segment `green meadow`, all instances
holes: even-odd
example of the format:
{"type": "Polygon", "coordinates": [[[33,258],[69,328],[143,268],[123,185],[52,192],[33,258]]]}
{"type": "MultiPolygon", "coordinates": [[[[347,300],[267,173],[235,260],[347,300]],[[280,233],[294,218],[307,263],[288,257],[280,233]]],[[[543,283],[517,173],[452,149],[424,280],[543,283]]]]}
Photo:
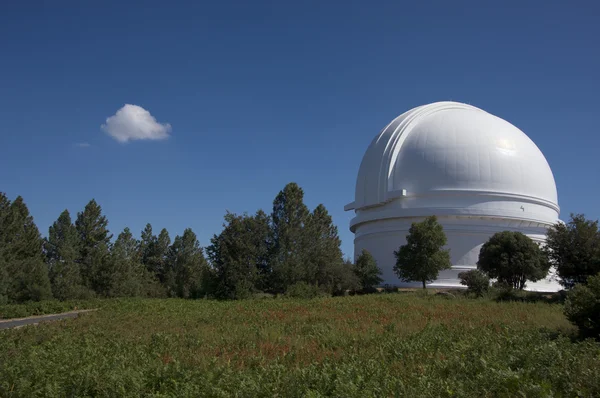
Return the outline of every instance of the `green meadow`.
{"type": "Polygon", "coordinates": [[[488,299],[449,298],[417,293],[391,293],[370,295],[311,299],[264,299],[233,301],[166,299],[122,299],[97,301],[100,310],[72,319],[9,330],[0,331],[0,396],[5,397],[334,397],[545,397],[600,396],[600,343],[577,339],[576,331],[565,318],[560,304],[517,302],[498,302],[488,299]]]}

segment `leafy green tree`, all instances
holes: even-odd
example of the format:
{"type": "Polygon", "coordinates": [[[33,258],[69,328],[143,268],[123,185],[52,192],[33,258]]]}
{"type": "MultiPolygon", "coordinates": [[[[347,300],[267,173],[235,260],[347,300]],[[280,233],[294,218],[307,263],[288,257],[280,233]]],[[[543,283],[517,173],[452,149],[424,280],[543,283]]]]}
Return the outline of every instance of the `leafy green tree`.
{"type": "Polygon", "coordinates": [[[433,281],[437,278],[440,271],[451,268],[450,253],[449,249],[444,250],[447,240],[442,225],[438,223],[436,216],[430,216],[419,222],[413,222],[406,237],[407,243],[394,252],[396,259],[396,263],[394,267],[394,271],[402,281],[418,281],[422,282],[423,289],[426,289],[426,283],[433,281]]]}
{"type": "Polygon", "coordinates": [[[461,285],[467,286],[468,293],[472,293],[476,296],[479,297],[483,296],[485,292],[489,289],[490,281],[489,277],[485,274],[479,270],[469,270],[471,271],[462,272],[458,274],[460,281],[461,285]]]}
{"type": "Polygon", "coordinates": [[[184,298],[197,298],[206,293],[208,277],[208,266],[202,250],[195,234],[190,228],[186,228],[182,236],[177,235],[169,251],[168,262],[171,272],[167,279],[168,286],[171,294],[184,298]]]}
{"type": "Polygon", "coordinates": [[[85,286],[92,289],[97,292],[102,292],[106,293],[111,287],[107,284],[107,270],[111,267],[106,263],[110,260],[109,253],[112,235],[107,228],[108,222],[107,218],[102,213],[101,207],[93,198],[85,207],[83,211],[78,213],[75,225],[79,239],[79,254],[77,262],[79,263],[82,279],[85,286]]]}
{"type": "Polygon", "coordinates": [[[223,231],[218,235],[214,235],[211,241],[211,245],[207,247],[207,253],[215,272],[216,283],[215,292],[218,297],[236,299],[248,297],[253,293],[265,289],[265,280],[268,265],[270,232],[269,217],[260,209],[255,216],[237,215],[227,212],[223,231]]]}
{"type": "Polygon", "coordinates": [[[8,207],[6,198],[1,199],[2,226],[0,252],[2,256],[3,272],[7,277],[8,281],[4,284],[8,301],[21,302],[30,300],[35,301],[51,298],[52,296],[48,271],[43,256],[43,240],[23,199],[19,195],[8,207]]]}
{"type": "Polygon", "coordinates": [[[321,282],[321,291],[324,291],[335,296],[344,295],[349,291],[358,291],[361,287],[360,281],[354,271],[354,266],[351,262],[345,261],[337,262],[328,267],[327,278],[328,278],[325,283],[321,282]]]}
{"type": "Polygon", "coordinates": [[[572,214],[568,223],[557,223],[547,231],[547,236],[544,250],[559,277],[562,285],[567,288],[572,288],[575,284],[587,284],[588,277],[600,273],[600,233],[597,221],[587,220],[583,214],[572,214]]]}
{"type": "Polygon", "coordinates": [[[376,261],[369,251],[365,249],[363,249],[357,259],[354,267],[354,271],[359,279],[362,291],[373,291],[376,285],[382,284],[383,280],[380,275],[382,274],[381,270],[378,266],[376,261]]]}
{"type": "Polygon", "coordinates": [[[536,281],[544,278],[548,273],[550,264],[546,256],[540,247],[528,237],[522,233],[510,231],[504,231],[495,234],[482,246],[477,264],[478,269],[485,273],[491,278],[497,279],[498,283],[507,285],[515,289],[523,289],[528,281],[536,281]]]}
{"type": "Polygon", "coordinates": [[[44,245],[53,295],[57,299],[62,300],[89,297],[90,293],[82,284],[82,280],[78,262],[77,261],[79,254],[78,245],[79,241],[77,231],[71,220],[68,210],[64,210],[56,221],[50,226],[48,238],[45,240],[44,245]]]}
{"type": "Polygon", "coordinates": [[[305,246],[305,226],[310,213],[303,201],[303,190],[295,183],[288,183],[276,197],[273,203],[272,222],[272,236],[273,248],[271,260],[272,278],[270,285],[275,293],[284,293],[288,286],[302,280],[306,277],[305,265],[307,260],[305,246]]]}
{"type": "Polygon", "coordinates": [[[567,298],[565,303],[564,312],[566,316],[572,323],[578,327],[582,336],[600,338],[600,274],[588,277],[586,284],[578,284],[571,290],[567,293],[567,298]]]}

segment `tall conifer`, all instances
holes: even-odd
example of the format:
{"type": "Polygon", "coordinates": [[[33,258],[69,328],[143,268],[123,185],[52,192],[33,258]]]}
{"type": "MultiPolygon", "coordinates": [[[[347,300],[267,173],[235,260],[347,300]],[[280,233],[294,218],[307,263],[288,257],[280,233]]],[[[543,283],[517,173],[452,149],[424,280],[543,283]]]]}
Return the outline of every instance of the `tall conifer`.
{"type": "Polygon", "coordinates": [[[218,235],[214,235],[211,240],[211,244],[207,249],[207,254],[215,271],[216,283],[215,289],[218,296],[224,298],[242,298],[247,297],[254,292],[265,288],[264,278],[267,274],[270,229],[268,216],[262,211],[258,211],[255,216],[237,215],[228,212],[225,216],[224,230],[218,235]]]}
{"type": "Polygon", "coordinates": [[[295,183],[288,183],[276,197],[273,203],[272,222],[272,234],[273,248],[271,262],[273,272],[271,286],[275,292],[283,292],[291,285],[304,279],[306,275],[304,268],[306,257],[304,230],[309,214],[308,209],[303,201],[303,190],[295,183]]]}
{"type": "Polygon", "coordinates": [[[208,266],[201,247],[195,234],[190,228],[186,228],[182,236],[177,235],[169,251],[168,260],[169,267],[171,271],[167,283],[172,295],[184,298],[197,298],[201,296],[205,293],[206,285],[205,286],[208,270],[208,266]]]}
{"type": "Polygon", "coordinates": [[[79,254],[78,245],[79,241],[77,231],[71,220],[68,210],[64,210],[56,221],[49,227],[49,235],[44,244],[47,264],[49,268],[49,274],[54,297],[61,300],[85,297],[89,294],[82,285],[82,280],[78,262],[77,261],[79,254]]]}
{"type": "Polygon", "coordinates": [[[75,224],[79,239],[79,251],[78,262],[80,266],[83,283],[97,292],[104,291],[109,287],[106,284],[106,275],[107,262],[109,258],[110,241],[112,237],[107,227],[108,223],[107,219],[102,213],[101,207],[93,198],[85,207],[83,211],[78,213],[75,224]]]}
{"type": "MultiPolygon", "coordinates": [[[[8,276],[7,296],[10,301],[20,302],[31,300],[36,301],[52,297],[47,267],[43,260],[42,238],[24,201],[19,195],[10,205],[2,220],[3,225],[2,240],[2,254],[4,266],[4,271],[8,276]]],[[[4,199],[2,206],[6,205],[4,199]]]]}

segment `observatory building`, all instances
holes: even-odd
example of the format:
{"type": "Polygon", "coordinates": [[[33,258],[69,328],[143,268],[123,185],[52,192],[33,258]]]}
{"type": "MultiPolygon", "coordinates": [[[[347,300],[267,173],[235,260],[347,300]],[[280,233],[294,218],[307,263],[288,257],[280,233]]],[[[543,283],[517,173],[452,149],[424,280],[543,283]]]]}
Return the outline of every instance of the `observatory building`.
{"type": "MultiPolygon", "coordinates": [[[[544,241],[547,228],[559,221],[559,210],[556,186],[552,172],[543,154],[528,136],[512,124],[477,107],[455,102],[437,102],[412,109],[395,118],[374,138],[363,157],[357,178],[354,202],[345,206],[345,210],[355,210],[355,215],[350,224],[350,230],[355,234],[354,247],[356,258],[365,248],[373,255],[382,271],[383,284],[395,286],[414,286],[400,281],[392,269],[395,264],[394,251],[406,243],[406,236],[412,223],[434,214],[445,230],[453,268],[439,273],[439,278],[428,286],[435,287],[460,287],[458,273],[476,268],[480,248],[494,233],[502,231],[520,231],[539,243],[544,241]]],[[[533,283],[527,282],[526,290],[549,291],[561,290],[558,283],[551,274],[547,279],[533,283]]]]}

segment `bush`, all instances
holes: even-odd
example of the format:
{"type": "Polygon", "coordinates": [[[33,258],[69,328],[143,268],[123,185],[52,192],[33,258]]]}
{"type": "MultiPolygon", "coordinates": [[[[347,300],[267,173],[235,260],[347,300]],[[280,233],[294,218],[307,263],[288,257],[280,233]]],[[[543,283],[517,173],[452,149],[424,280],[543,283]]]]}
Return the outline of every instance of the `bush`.
{"type": "Polygon", "coordinates": [[[459,277],[461,285],[467,286],[468,292],[473,293],[476,297],[480,297],[484,295],[484,293],[488,291],[490,281],[488,277],[482,272],[478,270],[469,270],[471,271],[463,272],[459,273],[458,277],[459,277]]]}
{"type": "Polygon", "coordinates": [[[378,266],[376,261],[369,251],[364,248],[356,261],[356,265],[354,266],[354,270],[363,293],[373,292],[375,290],[375,286],[379,285],[384,281],[381,277],[382,271],[378,266]]]}
{"type": "Polygon", "coordinates": [[[523,290],[515,289],[511,286],[505,284],[499,283],[501,284],[495,283],[497,284],[493,284],[492,289],[490,289],[490,296],[499,302],[504,301],[518,301],[522,302],[527,300],[528,292],[523,290]]]}
{"type": "Polygon", "coordinates": [[[581,335],[585,337],[591,337],[600,338],[600,274],[588,278],[587,282],[587,286],[582,284],[577,284],[567,295],[564,311],[566,316],[573,324],[577,326],[581,335]]]}
{"type": "Polygon", "coordinates": [[[305,282],[298,282],[288,287],[285,293],[286,297],[306,299],[311,299],[323,295],[323,294],[316,285],[309,284],[305,282]]]}
{"type": "Polygon", "coordinates": [[[256,292],[258,293],[254,293],[251,297],[251,299],[259,300],[272,299],[276,296],[270,293],[260,292],[256,292]]]}

